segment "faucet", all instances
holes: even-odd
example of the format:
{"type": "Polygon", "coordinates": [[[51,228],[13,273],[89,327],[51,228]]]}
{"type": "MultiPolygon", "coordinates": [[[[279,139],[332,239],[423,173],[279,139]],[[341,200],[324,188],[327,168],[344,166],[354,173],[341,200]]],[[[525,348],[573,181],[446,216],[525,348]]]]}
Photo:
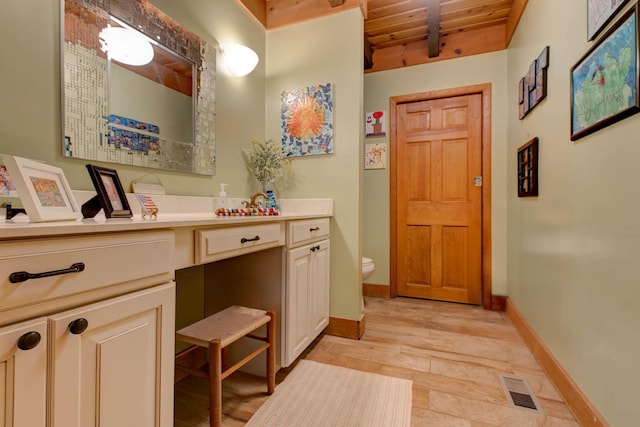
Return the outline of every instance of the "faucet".
{"type": "Polygon", "coordinates": [[[269,197],[264,193],[262,192],[258,192],[251,196],[250,201],[244,201],[242,202],[242,206],[246,208],[257,208],[261,206],[263,202],[258,202],[255,200],[259,197],[263,197],[265,200],[269,197]]]}

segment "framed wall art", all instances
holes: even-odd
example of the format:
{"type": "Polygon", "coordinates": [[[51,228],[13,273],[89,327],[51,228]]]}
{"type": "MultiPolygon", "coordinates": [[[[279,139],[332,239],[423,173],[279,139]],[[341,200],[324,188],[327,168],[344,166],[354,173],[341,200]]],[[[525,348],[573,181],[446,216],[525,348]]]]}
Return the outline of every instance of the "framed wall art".
{"type": "Polygon", "coordinates": [[[365,144],[365,169],[386,169],[386,159],[387,143],[373,143],[371,144],[365,144]]]}
{"type": "Polygon", "coordinates": [[[546,46],[534,61],[530,64],[529,69],[526,75],[520,79],[518,87],[519,119],[522,119],[547,96],[547,70],[549,63],[549,46],[546,46]]]}
{"type": "Polygon", "coordinates": [[[638,4],[623,15],[613,27],[607,31],[571,69],[571,140],[576,140],[621,120],[640,111],[640,105],[638,95],[638,4]]]}
{"type": "Polygon", "coordinates": [[[538,196],[538,139],[537,137],[518,148],[517,156],[518,162],[518,197],[533,197],[538,196]]]}
{"type": "Polygon", "coordinates": [[[387,126],[387,112],[382,110],[371,112],[367,112],[365,119],[365,137],[368,138],[378,137],[382,137],[386,136],[387,126]]]}
{"type": "Polygon", "coordinates": [[[36,161],[15,156],[3,156],[3,161],[10,176],[20,199],[31,222],[41,222],[67,220],[74,220],[81,217],[80,211],[62,169],[36,161]]]}
{"type": "Polygon", "coordinates": [[[307,156],[333,153],[334,148],[333,127],[333,86],[331,82],[282,92],[281,97],[281,107],[282,151],[285,156],[307,156]]]}
{"type": "Polygon", "coordinates": [[[98,194],[85,203],[82,207],[82,213],[85,218],[92,218],[103,208],[106,218],[128,218],[132,217],[132,212],[128,203],[125,192],[120,181],[116,170],[102,167],[90,164],[86,165],[97,193],[98,194]]]}
{"type": "Polygon", "coordinates": [[[602,31],[615,15],[628,0],[587,0],[587,14],[588,40],[591,41],[602,31]]]}

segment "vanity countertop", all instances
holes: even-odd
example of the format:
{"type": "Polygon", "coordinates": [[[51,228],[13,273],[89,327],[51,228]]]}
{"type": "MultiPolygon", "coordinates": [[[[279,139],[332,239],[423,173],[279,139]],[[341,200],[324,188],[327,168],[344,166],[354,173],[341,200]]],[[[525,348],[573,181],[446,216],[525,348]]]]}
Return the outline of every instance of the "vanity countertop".
{"type": "MultiPolygon", "coordinates": [[[[159,209],[157,219],[143,218],[137,201],[133,198],[129,203],[133,213],[133,218],[117,219],[106,219],[101,211],[95,218],[61,221],[31,223],[25,215],[19,215],[11,220],[0,219],[0,240],[95,233],[161,229],[162,228],[209,227],[283,221],[333,216],[333,199],[284,199],[280,201],[281,209],[280,215],[268,216],[239,216],[223,217],[214,215],[215,198],[202,197],[154,195],[153,199],[159,209]]],[[[0,211],[3,218],[5,213],[0,211]]]]}

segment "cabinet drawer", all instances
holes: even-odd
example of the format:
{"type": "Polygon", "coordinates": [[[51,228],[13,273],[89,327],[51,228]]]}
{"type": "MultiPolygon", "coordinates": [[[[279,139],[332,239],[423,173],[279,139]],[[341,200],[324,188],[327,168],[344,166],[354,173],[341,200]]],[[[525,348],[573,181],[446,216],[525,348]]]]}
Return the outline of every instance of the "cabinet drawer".
{"type": "Polygon", "coordinates": [[[284,226],[282,222],[265,224],[200,230],[196,230],[195,264],[202,264],[249,253],[283,245],[284,243],[284,226]]]}
{"type": "Polygon", "coordinates": [[[290,221],[288,224],[287,247],[292,247],[326,238],[329,234],[329,218],[319,218],[310,220],[290,221]]]}
{"type": "Polygon", "coordinates": [[[100,235],[48,238],[0,243],[0,311],[24,305],[65,298],[118,284],[134,284],[139,283],[141,287],[172,279],[173,253],[174,242],[173,233],[169,231],[155,231],[151,232],[118,233],[100,235]],[[84,267],[82,271],[30,279],[15,283],[10,282],[11,273],[24,272],[35,274],[68,269],[75,263],[82,263],[84,267]]]}

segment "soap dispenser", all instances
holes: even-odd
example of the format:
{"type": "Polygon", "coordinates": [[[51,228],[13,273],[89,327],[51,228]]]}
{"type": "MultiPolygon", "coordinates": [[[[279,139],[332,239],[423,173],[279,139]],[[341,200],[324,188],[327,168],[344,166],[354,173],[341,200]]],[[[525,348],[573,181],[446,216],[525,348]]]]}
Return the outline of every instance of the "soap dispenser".
{"type": "Polygon", "coordinates": [[[227,194],[225,191],[226,183],[221,183],[220,186],[220,191],[218,197],[217,207],[220,208],[227,208],[227,194]]]}

